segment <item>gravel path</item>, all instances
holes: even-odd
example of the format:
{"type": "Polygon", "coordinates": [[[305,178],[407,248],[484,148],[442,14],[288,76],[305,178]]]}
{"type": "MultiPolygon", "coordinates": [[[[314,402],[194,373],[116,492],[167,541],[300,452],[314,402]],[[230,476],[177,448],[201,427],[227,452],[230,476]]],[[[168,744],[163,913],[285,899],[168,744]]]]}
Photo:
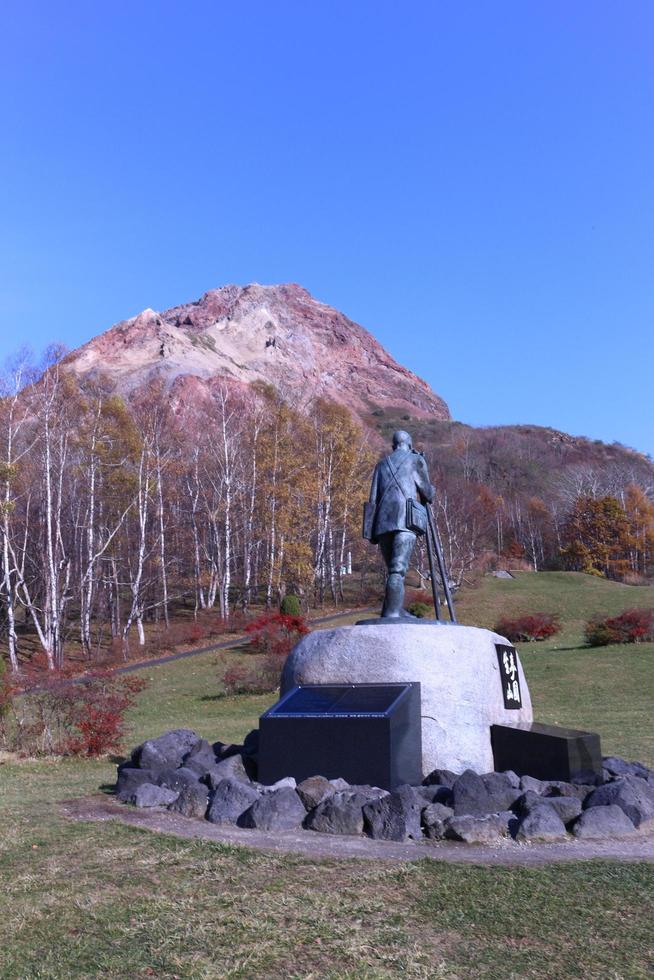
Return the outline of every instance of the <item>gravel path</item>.
{"type": "Polygon", "coordinates": [[[496,845],[478,845],[441,841],[428,841],[399,843],[373,840],[363,837],[331,836],[303,830],[275,833],[232,827],[224,827],[170,813],[164,809],[135,809],[104,795],[64,802],[61,806],[66,816],[71,820],[99,822],[113,820],[155,832],[170,834],[184,838],[224,843],[277,853],[299,854],[309,858],[360,859],[395,862],[430,860],[475,864],[515,866],[535,866],[557,862],[595,859],[654,862],[654,827],[646,832],[639,830],[628,837],[606,841],[578,841],[572,838],[567,842],[544,844],[519,844],[510,840],[504,840],[496,845]]]}

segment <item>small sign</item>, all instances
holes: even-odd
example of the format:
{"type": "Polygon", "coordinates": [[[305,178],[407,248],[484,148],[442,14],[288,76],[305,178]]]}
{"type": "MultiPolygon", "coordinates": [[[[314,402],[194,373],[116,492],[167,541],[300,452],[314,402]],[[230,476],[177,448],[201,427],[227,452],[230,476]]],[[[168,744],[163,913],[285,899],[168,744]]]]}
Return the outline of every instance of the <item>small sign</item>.
{"type": "Polygon", "coordinates": [[[495,644],[499,664],[503,695],[505,709],[520,709],[522,705],[518,668],[518,660],[516,648],[507,645],[495,644]]]}

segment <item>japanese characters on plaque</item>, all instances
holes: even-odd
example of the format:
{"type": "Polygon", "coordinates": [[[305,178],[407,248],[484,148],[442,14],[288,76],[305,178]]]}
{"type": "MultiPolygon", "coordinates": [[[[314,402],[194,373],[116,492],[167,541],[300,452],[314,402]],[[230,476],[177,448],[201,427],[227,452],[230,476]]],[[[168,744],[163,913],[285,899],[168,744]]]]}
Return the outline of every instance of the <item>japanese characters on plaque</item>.
{"type": "Polygon", "coordinates": [[[498,658],[505,709],[518,709],[522,708],[522,703],[519,679],[517,653],[515,648],[507,645],[495,644],[498,658]]]}

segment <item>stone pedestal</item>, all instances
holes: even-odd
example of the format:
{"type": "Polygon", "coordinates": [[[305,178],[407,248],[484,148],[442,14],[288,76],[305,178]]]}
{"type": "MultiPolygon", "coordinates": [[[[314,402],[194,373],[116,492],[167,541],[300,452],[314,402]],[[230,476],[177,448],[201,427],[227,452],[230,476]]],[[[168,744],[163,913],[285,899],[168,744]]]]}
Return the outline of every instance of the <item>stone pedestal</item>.
{"type": "Polygon", "coordinates": [[[522,705],[519,709],[505,707],[505,691],[495,644],[510,646],[506,639],[488,630],[451,624],[417,625],[409,623],[388,625],[361,625],[316,631],[304,637],[288,656],[282,675],[281,695],[296,684],[381,683],[419,682],[421,686],[423,773],[427,774],[436,767],[461,772],[468,767],[480,773],[494,769],[490,725],[511,725],[533,721],[530,696],[519,658],[515,654],[522,705]]]}

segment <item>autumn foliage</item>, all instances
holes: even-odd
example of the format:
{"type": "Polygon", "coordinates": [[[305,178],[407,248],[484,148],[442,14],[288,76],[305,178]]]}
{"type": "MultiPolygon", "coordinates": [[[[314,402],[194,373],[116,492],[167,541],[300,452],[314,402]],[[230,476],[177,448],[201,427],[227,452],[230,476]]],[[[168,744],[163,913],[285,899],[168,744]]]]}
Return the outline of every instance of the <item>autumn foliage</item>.
{"type": "Polygon", "coordinates": [[[106,671],[94,671],[74,681],[60,677],[43,679],[25,692],[12,689],[2,723],[2,733],[5,746],[26,755],[71,755],[93,757],[119,750],[127,733],[125,715],[147,683],[142,678],[127,677],[106,671]]]}
{"type": "Polygon", "coordinates": [[[547,639],[560,631],[560,623],[555,616],[544,613],[537,613],[519,616],[514,618],[504,618],[498,621],[495,627],[495,632],[507,638],[512,642],[529,642],[547,639]]]}
{"type": "Polygon", "coordinates": [[[617,616],[605,618],[595,618],[587,623],[585,629],[585,640],[591,646],[602,646],[612,644],[627,644],[654,640],[654,609],[640,608],[633,608],[625,611],[617,616]]]}

